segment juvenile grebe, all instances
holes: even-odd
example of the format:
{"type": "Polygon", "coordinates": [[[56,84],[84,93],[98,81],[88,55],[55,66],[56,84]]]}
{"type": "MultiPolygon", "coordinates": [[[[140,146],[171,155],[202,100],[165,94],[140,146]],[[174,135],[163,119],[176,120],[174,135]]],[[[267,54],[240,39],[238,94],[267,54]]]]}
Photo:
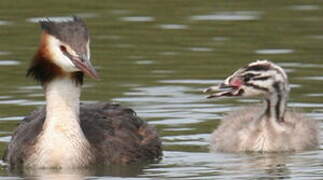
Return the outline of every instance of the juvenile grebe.
{"type": "Polygon", "coordinates": [[[287,110],[287,102],[289,90],[287,75],[282,68],[266,60],[262,60],[251,63],[235,72],[219,85],[208,88],[203,92],[222,91],[211,95],[207,98],[226,96],[264,96],[264,104],[245,108],[229,114],[223,118],[221,125],[213,132],[211,139],[211,149],[224,152],[249,152],[247,151],[266,152],[299,151],[314,149],[318,147],[318,127],[315,121],[304,116],[303,114],[287,110]]]}
{"type": "Polygon", "coordinates": [[[87,104],[80,104],[79,100],[84,73],[95,79],[99,77],[90,62],[89,37],[88,31],[83,21],[75,16],[72,20],[57,22],[48,19],[40,22],[42,30],[40,46],[26,75],[38,80],[45,89],[46,107],[35,111],[29,116],[24,119],[15,131],[4,155],[4,160],[9,163],[11,168],[69,168],[86,167],[96,165],[119,164],[155,160],[161,158],[161,143],[157,131],[138,117],[133,110],[114,104],[107,103],[87,104]]]}

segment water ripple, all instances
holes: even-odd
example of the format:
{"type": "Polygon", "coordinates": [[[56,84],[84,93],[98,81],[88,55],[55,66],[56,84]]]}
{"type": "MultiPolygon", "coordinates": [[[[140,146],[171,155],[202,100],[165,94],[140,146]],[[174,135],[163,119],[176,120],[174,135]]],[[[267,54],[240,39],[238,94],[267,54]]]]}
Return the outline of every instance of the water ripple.
{"type": "Polygon", "coordinates": [[[12,54],[10,52],[6,51],[0,51],[0,55],[7,55],[12,54]]]}
{"type": "Polygon", "coordinates": [[[312,93],[308,94],[305,94],[305,96],[312,97],[323,97],[323,93],[312,93]]]}
{"type": "Polygon", "coordinates": [[[319,10],[320,8],[319,6],[315,5],[293,5],[295,6],[290,6],[289,9],[300,11],[308,11],[319,10]]]}
{"type": "Polygon", "coordinates": [[[18,65],[21,63],[19,61],[13,60],[0,60],[0,66],[9,66],[18,65]]]}
{"type": "MultiPolygon", "coordinates": [[[[150,124],[155,125],[167,125],[171,127],[171,126],[175,126],[175,127],[179,125],[188,124],[194,124],[202,122],[202,120],[190,119],[186,119],[180,118],[182,119],[166,119],[158,121],[150,121],[150,124]]],[[[150,116],[153,117],[161,117],[161,116],[165,118],[165,115],[166,113],[162,114],[159,114],[159,116],[150,116]]],[[[150,117],[146,115],[148,114],[142,114],[143,117],[148,118],[150,117]]]]}
{"type": "Polygon", "coordinates": [[[5,137],[0,137],[0,142],[10,142],[11,138],[11,136],[3,136],[5,137]]]}
{"type": "Polygon", "coordinates": [[[12,96],[0,96],[0,99],[7,99],[12,98],[12,96]]]}
{"type": "Polygon", "coordinates": [[[259,49],[261,50],[256,50],[255,53],[258,54],[289,54],[295,52],[294,50],[290,49],[259,49]]]}
{"type": "Polygon", "coordinates": [[[119,18],[123,21],[134,22],[150,22],[155,21],[155,18],[154,17],[146,16],[131,16],[127,17],[125,17],[119,18]]]}
{"type": "Polygon", "coordinates": [[[161,24],[160,27],[162,29],[172,29],[176,30],[181,29],[186,29],[189,27],[187,25],[177,24],[161,24]]]}
{"type": "Polygon", "coordinates": [[[291,107],[295,107],[308,108],[323,108],[323,104],[321,103],[307,103],[293,102],[294,103],[289,103],[290,108],[291,107]]]}
{"type": "Polygon", "coordinates": [[[319,81],[323,80],[323,76],[310,76],[306,77],[299,78],[301,79],[308,80],[321,80],[319,81]]]}
{"type": "Polygon", "coordinates": [[[176,84],[217,84],[222,82],[222,80],[198,80],[194,79],[184,80],[176,79],[178,80],[162,80],[158,81],[161,83],[176,84]]]}
{"type": "Polygon", "coordinates": [[[165,51],[167,52],[161,52],[160,55],[170,56],[172,55],[176,55],[179,53],[177,52],[165,51]]]}
{"type": "Polygon", "coordinates": [[[193,48],[188,48],[188,50],[198,52],[210,52],[214,50],[212,48],[200,47],[191,47],[193,48]]]}
{"type": "Polygon", "coordinates": [[[13,105],[21,104],[27,102],[27,100],[19,99],[21,100],[18,99],[16,100],[0,100],[0,104],[15,104],[13,105]]]}
{"type": "Polygon", "coordinates": [[[0,121],[18,121],[23,119],[25,117],[21,116],[15,116],[11,117],[4,117],[0,118],[0,121]]]}
{"type": "Polygon", "coordinates": [[[155,62],[151,60],[141,60],[139,61],[135,61],[135,64],[144,65],[152,64],[155,62]]]}
{"type": "Polygon", "coordinates": [[[0,25],[8,25],[12,23],[8,21],[0,20],[0,25]]]}
{"type": "Polygon", "coordinates": [[[188,135],[184,135],[168,136],[163,136],[162,138],[163,140],[172,141],[176,141],[191,140],[199,140],[203,139],[205,140],[209,138],[210,136],[210,134],[190,134],[188,135]]]}
{"type": "Polygon", "coordinates": [[[295,62],[291,63],[288,62],[288,63],[281,62],[283,63],[276,63],[279,65],[284,67],[288,67],[303,68],[323,68],[323,65],[319,64],[302,63],[295,62]]]}
{"type": "Polygon", "coordinates": [[[190,19],[195,20],[206,20],[225,21],[238,21],[255,20],[260,19],[260,17],[261,13],[256,11],[238,11],[234,12],[224,12],[212,14],[205,15],[201,15],[191,16],[190,19]]]}
{"type": "Polygon", "coordinates": [[[174,72],[175,71],[167,70],[153,70],[152,73],[159,74],[173,74],[174,72]]]}
{"type": "Polygon", "coordinates": [[[168,128],[164,128],[163,131],[192,131],[196,128],[187,128],[189,127],[183,128],[174,127],[170,127],[168,128]]]}
{"type": "Polygon", "coordinates": [[[323,35],[312,35],[308,37],[311,38],[321,40],[323,39],[323,35]]]}
{"type": "Polygon", "coordinates": [[[215,41],[224,41],[230,39],[226,37],[213,37],[212,39],[215,41]]]}

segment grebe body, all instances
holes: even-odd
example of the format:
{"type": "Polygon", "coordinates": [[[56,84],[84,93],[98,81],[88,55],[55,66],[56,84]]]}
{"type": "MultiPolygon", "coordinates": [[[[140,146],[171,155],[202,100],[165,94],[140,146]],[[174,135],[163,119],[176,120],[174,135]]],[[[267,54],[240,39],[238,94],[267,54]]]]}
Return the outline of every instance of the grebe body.
{"type": "Polygon", "coordinates": [[[84,74],[97,80],[98,76],[90,61],[89,34],[84,22],[77,16],[71,20],[60,22],[45,20],[40,22],[42,30],[40,46],[26,75],[40,82],[45,92],[46,102],[46,107],[40,109],[33,112],[22,121],[15,131],[4,155],[4,160],[9,163],[11,168],[70,168],[87,167],[96,165],[119,164],[158,160],[161,156],[161,142],[156,129],[149,125],[137,116],[133,110],[116,104],[107,103],[85,104],[80,104],[81,87],[84,74]]]}

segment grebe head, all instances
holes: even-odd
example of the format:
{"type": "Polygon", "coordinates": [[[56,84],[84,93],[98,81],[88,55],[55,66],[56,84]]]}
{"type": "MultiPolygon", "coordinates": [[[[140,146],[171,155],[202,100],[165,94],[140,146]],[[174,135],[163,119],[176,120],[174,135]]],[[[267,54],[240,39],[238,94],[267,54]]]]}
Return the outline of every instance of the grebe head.
{"type": "Polygon", "coordinates": [[[79,17],[72,17],[74,18],[64,21],[57,21],[49,19],[40,21],[42,32],[39,50],[35,56],[31,65],[27,73],[28,76],[31,76],[43,83],[45,83],[56,77],[71,75],[82,79],[84,73],[97,80],[98,75],[94,68],[91,64],[90,57],[89,43],[90,43],[88,30],[84,22],[79,17]]]}
{"type": "Polygon", "coordinates": [[[260,95],[269,98],[274,94],[280,93],[279,94],[283,93],[288,94],[289,90],[287,76],[284,70],[280,67],[267,60],[259,60],[249,64],[244,67],[239,69],[231,75],[225,79],[223,83],[219,84],[220,85],[209,87],[203,91],[206,92],[221,91],[208,96],[208,98],[226,96],[242,96],[246,97],[251,96],[258,96],[260,95]]]}

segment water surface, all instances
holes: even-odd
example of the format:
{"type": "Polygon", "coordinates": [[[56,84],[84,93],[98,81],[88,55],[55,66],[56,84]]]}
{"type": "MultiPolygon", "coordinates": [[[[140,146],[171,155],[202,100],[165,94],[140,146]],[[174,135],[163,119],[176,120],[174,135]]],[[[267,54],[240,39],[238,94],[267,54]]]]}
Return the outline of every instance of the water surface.
{"type": "Polygon", "coordinates": [[[312,0],[285,1],[275,0],[269,1],[187,0],[126,0],[122,1],[76,0],[62,1],[36,0],[32,2],[22,0],[0,1],[0,80],[1,84],[0,89],[0,154],[2,154],[13,130],[24,116],[34,109],[44,104],[44,98],[40,86],[25,77],[25,71],[38,45],[40,29],[36,22],[40,19],[46,17],[65,18],[70,15],[78,15],[84,18],[91,32],[91,39],[92,60],[101,75],[101,81],[86,79],[81,100],[89,102],[100,101],[114,101],[133,108],[142,118],[157,127],[163,141],[164,155],[163,160],[158,163],[132,166],[130,167],[116,166],[93,170],[55,171],[40,170],[22,173],[18,172],[8,172],[4,167],[0,171],[0,179],[4,179],[31,176],[37,179],[102,179],[126,177],[136,179],[217,179],[320,179],[323,175],[323,153],[322,149],[300,153],[244,154],[210,153],[208,149],[208,141],[211,133],[218,125],[224,114],[242,106],[259,101],[247,99],[235,99],[207,100],[200,90],[218,82],[239,67],[257,59],[270,59],[285,68],[288,73],[292,89],[289,105],[303,110],[306,114],[322,124],[323,116],[323,60],[322,50],[323,44],[323,2],[312,0]]]}

